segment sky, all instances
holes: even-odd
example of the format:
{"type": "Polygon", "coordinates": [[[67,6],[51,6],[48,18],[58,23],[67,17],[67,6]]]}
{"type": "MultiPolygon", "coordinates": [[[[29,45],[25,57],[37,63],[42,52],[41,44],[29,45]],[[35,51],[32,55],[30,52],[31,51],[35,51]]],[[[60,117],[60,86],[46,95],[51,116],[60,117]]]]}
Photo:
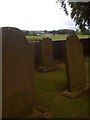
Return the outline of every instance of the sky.
{"type": "MultiPolygon", "coordinates": [[[[67,29],[71,29],[76,30],[75,23],[71,20],[70,16],[66,16],[66,15],[62,9],[60,9],[60,4],[56,4],[56,1],[58,0],[0,0],[0,27],[4,27],[7,26],[12,27],[16,27],[22,30],[52,30],[67,29]]],[[[68,6],[68,10],[70,11],[70,9],[68,6]]]]}

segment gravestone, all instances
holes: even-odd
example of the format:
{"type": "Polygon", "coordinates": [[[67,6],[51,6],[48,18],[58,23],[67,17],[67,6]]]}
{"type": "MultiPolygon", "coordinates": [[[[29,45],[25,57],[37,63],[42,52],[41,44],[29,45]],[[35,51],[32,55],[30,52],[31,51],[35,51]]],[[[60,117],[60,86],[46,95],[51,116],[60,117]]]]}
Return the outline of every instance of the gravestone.
{"type": "Polygon", "coordinates": [[[86,85],[86,80],[85,67],[84,63],[83,50],[82,44],[80,42],[77,36],[75,35],[69,35],[67,38],[66,44],[65,47],[65,64],[66,68],[67,82],[67,88],[68,90],[63,92],[63,94],[69,96],[74,97],[81,93],[82,93],[82,92],[84,89],[86,85]]]}
{"type": "Polygon", "coordinates": [[[2,116],[2,29],[0,29],[0,120],[1,120],[2,116]]]}
{"type": "Polygon", "coordinates": [[[29,116],[32,116],[33,102],[33,86],[34,68],[34,51],[33,47],[29,44],[27,42],[25,36],[24,36],[22,31],[16,28],[8,27],[3,27],[2,30],[2,114],[3,118],[21,118],[29,116]]]}
{"type": "Polygon", "coordinates": [[[90,76],[89,72],[90,74],[90,69],[89,58],[87,58],[86,71],[87,77],[87,81],[88,91],[90,91],[90,76]]]}
{"type": "Polygon", "coordinates": [[[40,40],[39,45],[40,51],[40,55],[41,65],[39,69],[40,70],[44,72],[50,71],[56,69],[56,64],[54,62],[53,50],[52,45],[52,40],[48,38],[42,38],[44,39],[40,40]]]}

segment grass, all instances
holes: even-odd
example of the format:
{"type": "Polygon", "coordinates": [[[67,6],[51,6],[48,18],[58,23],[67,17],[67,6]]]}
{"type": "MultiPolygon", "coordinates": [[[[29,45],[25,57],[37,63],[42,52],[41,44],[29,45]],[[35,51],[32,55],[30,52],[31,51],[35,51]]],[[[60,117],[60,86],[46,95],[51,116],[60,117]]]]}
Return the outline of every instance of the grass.
{"type": "MultiPolygon", "coordinates": [[[[77,99],[72,99],[59,95],[58,92],[59,90],[63,90],[65,88],[66,84],[66,79],[65,68],[64,63],[58,63],[58,69],[54,71],[45,73],[41,73],[37,71],[35,73],[35,105],[38,109],[38,106],[42,111],[47,112],[48,112],[50,117],[55,118],[87,118],[88,114],[88,96],[85,92],[82,96],[75,98],[77,99]]],[[[88,64],[86,59],[86,67],[87,69],[87,64],[88,64]]],[[[89,60],[89,66],[90,64],[90,58],[89,60]]]]}
{"type": "MultiPolygon", "coordinates": [[[[66,40],[67,35],[56,35],[54,36],[47,36],[50,38],[54,41],[55,40],[66,40]]],[[[45,38],[45,36],[27,36],[25,37],[29,40],[35,40],[45,38]]],[[[78,35],[79,39],[88,38],[90,38],[90,35],[78,35]]]]}

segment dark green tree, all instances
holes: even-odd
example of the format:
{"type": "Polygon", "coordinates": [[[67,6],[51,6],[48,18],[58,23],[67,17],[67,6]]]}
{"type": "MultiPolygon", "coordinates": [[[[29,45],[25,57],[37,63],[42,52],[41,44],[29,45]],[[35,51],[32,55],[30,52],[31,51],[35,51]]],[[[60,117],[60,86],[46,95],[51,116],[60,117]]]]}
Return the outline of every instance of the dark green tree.
{"type": "MultiPolygon", "coordinates": [[[[75,21],[76,25],[78,25],[81,30],[81,31],[85,31],[87,27],[89,30],[90,28],[90,2],[68,2],[68,4],[71,8],[71,18],[75,21]]],[[[68,14],[68,12],[66,4],[66,0],[57,0],[57,4],[58,3],[60,2],[61,6],[61,8],[63,8],[67,16],[68,14]]]]}
{"type": "Polygon", "coordinates": [[[45,30],[43,31],[46,33],[49,31],[45,30]]]}

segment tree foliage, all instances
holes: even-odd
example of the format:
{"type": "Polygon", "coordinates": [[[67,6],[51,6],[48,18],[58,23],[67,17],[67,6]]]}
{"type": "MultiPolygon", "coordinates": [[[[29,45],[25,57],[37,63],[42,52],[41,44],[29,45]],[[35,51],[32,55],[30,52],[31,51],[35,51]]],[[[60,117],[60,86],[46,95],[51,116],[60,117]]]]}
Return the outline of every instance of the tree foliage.
{"type": "Polygon", "coordinates": [[[57,34],[69,34],[73,33],[74,35],[75,31],[74,30],[68,29],[59,29],[61,30],[56,30],[50,31],[50,33],[57,34]]]}
{"type": "MultiPolygon", "coordinates": [[[[90,28],[90,2],[68,2],[68,4],[71,8],[71,18],[75,21],[76,25],[78,25],[81,30],[83,31],[87,28],[90,28]]],[[[66,14],[67,16],[68,14],[68,10],[67,9],[66,2],[67,1],[63,0],[63,2],[60,0],[56,1],[61,3],[61,6],[64,10],[66,14]]]]}

